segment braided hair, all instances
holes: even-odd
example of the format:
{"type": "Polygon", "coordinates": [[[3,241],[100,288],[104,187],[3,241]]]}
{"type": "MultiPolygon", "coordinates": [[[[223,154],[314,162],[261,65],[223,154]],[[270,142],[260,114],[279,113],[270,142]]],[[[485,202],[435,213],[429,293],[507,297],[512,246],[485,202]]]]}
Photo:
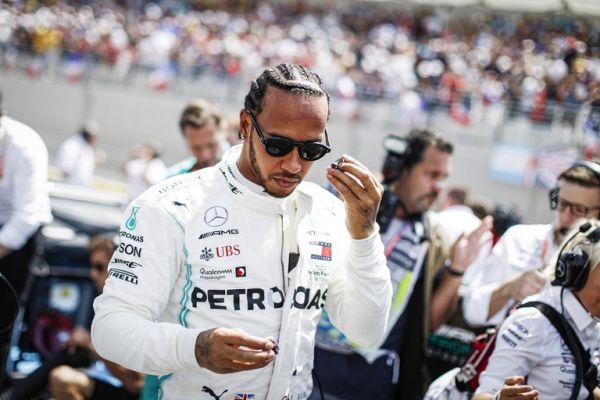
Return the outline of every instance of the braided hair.
{"type": "Polygon", "coordinates": [[[291,93],[302,95],[319,97],[323,96],[327,96],[328,112],[328,120],[330,113],[329,109],[330,101],[330,97],[323,85],[321,78],[315,73],[310,71],[305,67],[301,65],[284,63],[264,70],[260,76],[255,80],[251,82],[250,89],[245,98],[244,107],[255,115],[260,114],[266,93],[268,88],[272,86],[291,93]]]}

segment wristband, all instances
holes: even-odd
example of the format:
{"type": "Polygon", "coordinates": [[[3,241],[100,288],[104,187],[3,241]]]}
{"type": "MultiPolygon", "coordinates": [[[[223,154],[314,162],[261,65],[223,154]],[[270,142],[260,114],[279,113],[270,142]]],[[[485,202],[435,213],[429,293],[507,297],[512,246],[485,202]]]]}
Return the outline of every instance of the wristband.
{"type": "Polygon", "coordinates": [[[446,272],[453,276],[457,277],[461,277],[464,275],[464,271],[458,271],[451,268],[451,266],[446,266],[445,271],[446,269],[446,272]]]}

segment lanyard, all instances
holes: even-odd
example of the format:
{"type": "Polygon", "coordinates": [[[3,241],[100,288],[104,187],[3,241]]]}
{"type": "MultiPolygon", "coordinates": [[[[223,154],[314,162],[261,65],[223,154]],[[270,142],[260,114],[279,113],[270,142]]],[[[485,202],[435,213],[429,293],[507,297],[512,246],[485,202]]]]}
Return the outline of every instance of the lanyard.
{"type": "Polygon", "coordinates": [[[384,252],[385,257],[387,258],[391,253],[396,245],[400,240],[405,231],[409,228],[411,224],[410,223],[406,223],[403,227],[396,232],[396,233],[390,240],[386,246],[384,252]]]}

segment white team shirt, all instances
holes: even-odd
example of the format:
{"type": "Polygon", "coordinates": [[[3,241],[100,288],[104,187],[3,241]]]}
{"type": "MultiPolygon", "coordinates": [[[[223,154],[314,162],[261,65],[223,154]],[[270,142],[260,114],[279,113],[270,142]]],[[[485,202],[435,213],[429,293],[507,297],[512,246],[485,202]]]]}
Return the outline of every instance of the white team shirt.
{"type": "MultiPolygon", "coordinates": [[[[527,383],[539,391],[541,400],[565,400],[570,398],[575,380],[575,366],[573,357],[559,334],[548,319],[539,310],[532,308],[522,308],[512,313],[501,326],[497,337],[496,346],[485,371],[481,374],[478,392],[495,393],[502,388],[506,377],[516,375],[527,376],[527,383]]],[[[564,315],[574,329],[586,350],[590,351],[592,364],[600,365],[600,323],[593,318],[569,290],[565,290],[563,295],[564,315]]],[[[543,291],[524,300],[524,302],[536,300],[544,302],[561,312],[560,287],[548,286],[543,291]]],[[[577,399],[587,399],[588,391],[583,386],[577,399]]]]}

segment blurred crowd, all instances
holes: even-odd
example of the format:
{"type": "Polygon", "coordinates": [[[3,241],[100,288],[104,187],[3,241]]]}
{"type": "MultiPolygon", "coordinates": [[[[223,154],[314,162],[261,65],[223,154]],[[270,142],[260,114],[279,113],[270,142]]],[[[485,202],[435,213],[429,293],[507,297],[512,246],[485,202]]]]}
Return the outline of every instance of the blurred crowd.
{"type": "Polygon", "coordinates": [[[428,110],[437,107],[447,107],[455,119],[468,123],[472,107],[508,103],[508,110],[525,112],[532,120],[542,122],[557,104],[572,122],[578,109],[598,91],[600,76],[600,28],[593,21],[569,16],[523,16],[453,11],[408,10],[349,3],[338,9],[329,3],[309,6],[301,2],[213,2],[209,1],[148,3],[140,0],[125,3],[112,1],[92,2],[52,1],[50,5],[32,1],[3,4],[0,9],[0,60],[4,68],[14,67],[23,59],[30,76],[39,76],[47,71],[62,71],[72,82],[81,79],[90,68],[100,67],[118,81],[126,82],[136,73],[143,71],[150,75],[150,85],[156,89],[166,89],[177,79],[194,79],[206,74],[229,79],[252,77],[266,66],[285,61],[306,65],[321,75],[332,93],[346,99],[385,99],[428,110]]]}

